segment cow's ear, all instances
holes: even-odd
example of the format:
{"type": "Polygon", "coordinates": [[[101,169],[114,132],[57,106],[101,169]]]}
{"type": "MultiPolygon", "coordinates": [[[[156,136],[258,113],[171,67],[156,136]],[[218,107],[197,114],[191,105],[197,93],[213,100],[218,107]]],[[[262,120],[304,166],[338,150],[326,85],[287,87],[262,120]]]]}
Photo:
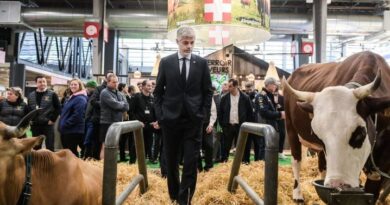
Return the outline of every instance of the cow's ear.
{"type": "Polygon", "coordinates": [[[38,136],[40,137],[32,137],[20,139],[16,146],[17,150],[17,153],[25,153],[31,151],[33,147],[34,147],[39,144],[41,144],[44,138],[43,136],[38,136]]]}
{"type": "Polygon", "coordinates": [[[303,110],[307,112],[312,114],[313,112],[313,107],[310,103],[306,102],[297,102],[298,107],[299,107],[303,110]]]}
{"type": "Polygon", "coordinates": [[[390,96],[384,97],[373,97],[369,96],[363,99],[363,100],[366,105],[371,113],[382,112],[380,111],[385,111],[385,115],[387,113],[389,113],[390,105],[390,96]]]}

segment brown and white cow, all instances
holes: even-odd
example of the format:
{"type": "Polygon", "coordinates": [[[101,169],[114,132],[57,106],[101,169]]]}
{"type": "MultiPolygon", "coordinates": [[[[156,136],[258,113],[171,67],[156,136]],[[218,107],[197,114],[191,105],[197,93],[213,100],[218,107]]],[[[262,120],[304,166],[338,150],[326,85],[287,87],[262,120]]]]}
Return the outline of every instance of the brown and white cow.
{"type": "Polygon", "coordinates": [[[31,193],[31,197],[28,204],[33,205],[51,204],[62,205],[75,204],[90,205],[101,204],[102,182],[102,170],[75,157],[69,150],[65,150],[54,153],[48,150],[32,151],[32,147],[43,140],[43,137],[36,137],[20,139],[15,137],[22,136],[28,126],[30,119],[37,113],[31,113],[18,126],[14,127],[8,126],[0,121],[0,205],[17,204],[23,188],[26,177],[26,168],[25,157],[30,154],[32,163],[31,170],[31,180],[32,184],[31,193]]]}
{"type": "Polygon", "coordinates": [[[325,178],[324,185],[332,187],[348,186],[359,187],[359,174],[366,163],[365,169],[368,174],[368,179],[365,185],[365,191],[373,193],[377,199],[380,190],[380,186],[385,179],[377,173],[368,159],[376,132],[376,141],[373,154],[375,163],[381,171],[390,172],[390,140],[390,116],[386,114],[386,110],[390,105],[390,68],[382,57],[371,52],[362,52],[351,56],[342,62],[334,63],[312,64],[304,66],[296,70],[290,77],[288,81],[284,80],[284,89],[286,116],[286,126],[293,159],[293,171],[295,182],[293,193],[293,200],[304,201],[299,184],[299,176],[302,144],[314,150],[319,151],[319,168],[325,178]],[[377,112],[377,125],[375,130],[373,116],[377,112]]]}

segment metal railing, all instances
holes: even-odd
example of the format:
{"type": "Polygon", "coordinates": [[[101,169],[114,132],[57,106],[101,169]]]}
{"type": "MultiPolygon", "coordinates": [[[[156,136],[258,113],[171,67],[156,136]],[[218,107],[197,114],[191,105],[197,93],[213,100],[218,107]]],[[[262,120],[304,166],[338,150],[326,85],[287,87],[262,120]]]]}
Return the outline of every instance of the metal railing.
{"type": "Polygon", "coordinates": [[[278,174],[278,148],[279,138],[276,134],[275,130],[272,126],[263,124],[253,123],[243,123],[240,128],[239,136],[236,147],[236,152],[233,163],[230,175],[228,186],[228,191],[234,193],[239,185],[241,186],[246,193],[252,200],[256,204],[260,205],[264,204],[269,205],[277,205],[278,174]],[[265,137],[265,158],[264,197],[264,201],[260,198],[254,190],[238,175],[244,152],[247,139],[248,133],[251,133],[259,136],[260,137],[265,137]]]}
{"type": "Polygon", "coordinates": [[[125,122],[121,122],[113,123],[109,128],[106,135],[104,153],[103,183],[103,197],[102,199],[103,205],[119,205],[123,203],[139,183],[141,195],[147,191],[148,185],[147,171],[145,159],[144,142],[141,122],[137,121],[127,121],[125,122]],[[117,169],[117,158],[118,144],[120,135],[134,131],[134,137],[139,173],[130,183],[120,195],[117,200],[115,199],[116,195],[117,169]]]}

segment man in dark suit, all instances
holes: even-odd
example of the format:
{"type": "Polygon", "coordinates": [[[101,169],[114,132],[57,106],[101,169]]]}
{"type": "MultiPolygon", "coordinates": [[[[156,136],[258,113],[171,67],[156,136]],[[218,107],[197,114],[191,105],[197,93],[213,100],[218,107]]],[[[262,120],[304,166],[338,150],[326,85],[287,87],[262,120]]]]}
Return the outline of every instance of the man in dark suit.
{"type": "Polygon", "coordinates": [[[197,167],[202,135],[202,123],[205,113],[210,112],[212,94],[211,85],[211,80],[208,65],[206,60],[198,56],[191,53],[194,45],[195,37],[195,33],[193,29],[189,27],[180,27],[177,32],[176,42],[179,48],[179,52],[161,59],[154,93],[155,99],[155,109],[157,120],[153,125],[158,129],[161,125],[163,136],[163,151],[167,166],[167,177],[169,194],[172,201],[177,201],[180,205],[191,204],[191,199],[194,193],[197,179],[197,167]],[[183,150],[184,161],[181,182],[179,176],[179,150],[183,150]]]}

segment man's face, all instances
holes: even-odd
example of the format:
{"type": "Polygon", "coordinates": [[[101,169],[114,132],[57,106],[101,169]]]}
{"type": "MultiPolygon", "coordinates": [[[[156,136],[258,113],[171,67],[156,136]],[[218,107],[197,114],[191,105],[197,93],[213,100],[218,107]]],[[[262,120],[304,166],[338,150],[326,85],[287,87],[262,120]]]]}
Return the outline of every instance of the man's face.
{"type": "Polygon", "coordinates": [[[47,87],[47,83],[46,78],[38,78],[36,83],[37,85],[37,89],[41,91],[45,90],[47,87]]]}
{"type": "Polygon", "coordinates": [[[274,93],[278,87],[277,85],[273,84],[268,84],[266,87],[266,88],[269,92],[274,93]]]}
{"type": "Polygon", "coordinates": [[[147,93],[151,93],[152,87],[152,83],[149,81],[147,81],[146,85],[142,87],[142,90],[146,92],[147,93]]]}
{"type": "Polygon", "coordinates": [[[228,88],[230,93],[234,93],[235,92],[237,88],[233,85],[233,82],[229,82],[228,84],[228,88]]]}
{"type": "Polygon", "coordinates": [[[222,86],[222,92],[225,93],[229,91],[229,87],[228,83],[224,83],[222,86]]]}
{"type": "Polygon", "coordinates": [[[195,38],[193,37],[188,37],[184,36],[176,39],[176,41],[179,47],[179,51],[182,56],[186,56],[190,55],[192,51],[194,46],[195,38]]]}
{"type": "Polygon", "coordinates": [[[248,94],[253,92],[253,88],[251,86],[247,86],[245,92],[248,93],[248,94]]]}
{"type": "Polygon", "coordinates": [[[112,78],[108,80],[107,84],[107,88],[108,87],[113,90],[117,89],[118,83],[118,78],[116,77],[112,77],[112,78]]]}

